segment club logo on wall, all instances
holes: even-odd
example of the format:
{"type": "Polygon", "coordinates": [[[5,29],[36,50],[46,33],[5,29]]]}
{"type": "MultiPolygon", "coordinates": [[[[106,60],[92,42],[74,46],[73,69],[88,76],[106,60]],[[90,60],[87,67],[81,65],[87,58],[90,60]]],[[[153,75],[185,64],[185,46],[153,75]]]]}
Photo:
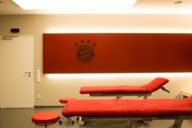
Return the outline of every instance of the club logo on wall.
{"type": "Polygon", "coordinates": [[[75,43],[75,45],[77,48],[76,52],[76,56],[79,61],[84,63],[88,63],[92,61],[94,59],[95,53],[94,47],[97,45],[89,40],[81,40],[80,43],[75,43]]]}

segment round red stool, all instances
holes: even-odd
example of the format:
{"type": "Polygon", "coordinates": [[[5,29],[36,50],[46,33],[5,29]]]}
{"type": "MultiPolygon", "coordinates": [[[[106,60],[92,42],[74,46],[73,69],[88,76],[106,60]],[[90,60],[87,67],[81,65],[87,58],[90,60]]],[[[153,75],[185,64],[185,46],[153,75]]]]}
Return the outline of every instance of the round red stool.
{"type": "Polygon", "coordinates": [[[45,128],[49,125],[53,124],[60,120],[60,115],[56,113],[52,112],[39,112],[32,115],[32,122],[36,124],[36,125],[45,126],[45,128]]]}

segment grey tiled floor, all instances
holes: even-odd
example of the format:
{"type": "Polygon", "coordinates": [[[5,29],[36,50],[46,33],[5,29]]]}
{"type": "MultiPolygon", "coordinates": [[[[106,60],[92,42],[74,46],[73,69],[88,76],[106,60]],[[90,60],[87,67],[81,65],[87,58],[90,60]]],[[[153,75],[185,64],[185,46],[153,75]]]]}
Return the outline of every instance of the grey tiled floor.
{"type": "MultiPolygon", "coordinates": [[[[31,122],[31,117],[34,112],[47,111],[53,111],[61,114],[62,108],[63,107],[52,107],[48,108],[38,108],[32,109],[28,108],[10,109],[0,109],[0,128],[42,128],[42,126],[37,126],[31,122]]],[[[116,121],[106,121],[108,122],[101,121],[96,123],[94,122],[89,123],[83,126],[80,126],[77,124],[72,125],[67,123],[67,121],[64,117],[63,122],[60,126],[59,123],[57,123],[47,127],[49,128],[127,128],[127,124],[123,121],[120,120],[116,121]]],[[[150,125],[139,125],[138,128],[168,128],[173,122],[174,121],[166,120],[154,120],[154,121],[147,123],[150,125]]],[[[192,120],[185,120],[183,123],[182,128],[192,128],[192,120]]]]}

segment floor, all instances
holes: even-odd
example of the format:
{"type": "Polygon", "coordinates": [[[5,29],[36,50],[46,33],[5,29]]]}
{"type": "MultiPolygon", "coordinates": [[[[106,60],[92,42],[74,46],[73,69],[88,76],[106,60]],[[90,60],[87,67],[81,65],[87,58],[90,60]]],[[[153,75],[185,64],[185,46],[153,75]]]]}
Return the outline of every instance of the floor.
{"type": "MultiPolygon", "coordinates": [[[[49,108],[43,107],[39,107],[41,108],[30,109],[32,108],[27,108],[9,109],[0,109],[0,128],[40,128],[43,126],[37,126],[31,122],[31,117],[33,113],[43,111],[51,111],[59,113],[61,113],[62,107],[47,107],[49,108]]],[[[127,128],[127,124],[129,124],[125,121],[117,120],[98,121],[90,122],[82,126],[80,126],[76,123],[72,125],[73,124],[68,124],[66,119],[64,117],[62,124],[57,123],[47,127],[50,128],[118,128],[127,128]]],[[[174,121],[164,120],[156,120],[154,121],[150,121],[145,125],[138,124],[138,128],[168,128],[173,122],[174,121]]],[[[187,120],[183,122],[182,127],[183,128],[191,128],[192,126],[192,120],[187,120]]]]}

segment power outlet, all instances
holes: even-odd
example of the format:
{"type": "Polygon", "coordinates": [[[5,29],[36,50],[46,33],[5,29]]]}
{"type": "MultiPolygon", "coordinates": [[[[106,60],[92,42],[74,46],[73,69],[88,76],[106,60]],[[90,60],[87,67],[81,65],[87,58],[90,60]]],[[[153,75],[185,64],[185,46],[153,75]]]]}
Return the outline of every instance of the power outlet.
{"type": "Polygon", "coordinates": [[[37,94],[36,98],[39,99],[41,99],[41,95],[39,94],[37,94]]]}

